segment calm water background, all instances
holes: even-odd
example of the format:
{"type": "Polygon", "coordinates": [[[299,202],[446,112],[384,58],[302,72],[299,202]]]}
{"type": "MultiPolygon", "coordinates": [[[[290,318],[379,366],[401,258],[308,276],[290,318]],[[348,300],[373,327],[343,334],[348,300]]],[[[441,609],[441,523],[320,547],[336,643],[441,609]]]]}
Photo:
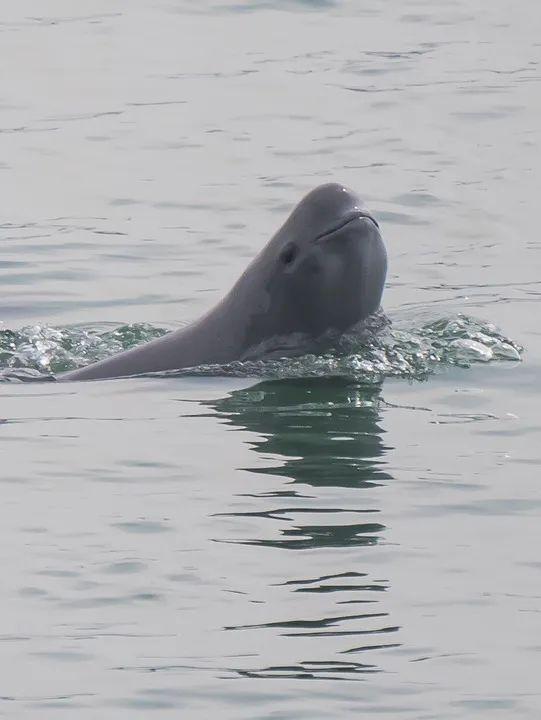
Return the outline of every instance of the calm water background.
{"type": "Polygon", "coordinates": [[[424,383],[395,380],[368,386],[333,379],[262,382],[221,378],[136,379],[93,383],[0,385],[0,569],[0,716],[22,718],[313,718],[376,716],[399,718],[538,718],[541,711],[541,528],[539,385],[541,381],[539,186],[541,15],[539,3],[471,0],[268,2],[108,1],[40,3],[30,0],[3,6],[0,30],[1,319],[5,328],[99,322],[148,322],[165,327],[191,320],[219,297],[307,189],[332,178],[361,192],[383,226],[391,260],[385,307],[390,317],[416,323],[461,311],[497,324],[527,349],[522,362],[442,370],[424,383]]]}

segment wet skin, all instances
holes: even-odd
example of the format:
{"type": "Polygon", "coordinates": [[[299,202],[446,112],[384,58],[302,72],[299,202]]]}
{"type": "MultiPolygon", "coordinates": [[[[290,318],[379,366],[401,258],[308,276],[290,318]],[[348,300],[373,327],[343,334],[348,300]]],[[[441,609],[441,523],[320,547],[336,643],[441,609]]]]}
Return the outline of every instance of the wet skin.
{"type": "Polygon", "coordinates": [[[206,314],[192,324],[150,342],[89,366],[62,374],[58,380],[81,380],[117,377],[272,356],[298,355],[324,346],[327,337],[330,341],[363,321],[380,308],[387,267],[387,255],[377,222],[367,211],[358,195],[339,184],[332,183],[319,186],[308,194],[295,208],[282,226],[249,265],[226,296],[206,314]]]}

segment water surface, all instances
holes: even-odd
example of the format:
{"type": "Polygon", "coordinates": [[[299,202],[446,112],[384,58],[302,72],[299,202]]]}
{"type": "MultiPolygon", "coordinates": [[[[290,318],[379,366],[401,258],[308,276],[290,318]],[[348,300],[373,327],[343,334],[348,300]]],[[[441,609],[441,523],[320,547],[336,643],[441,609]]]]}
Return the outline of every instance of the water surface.
{"type": "Polygon", "coordinates": [[[218,299],[305,192],[320,182],[339,180],[362,194],[381,224],[391,260],[384,305],[396,328],[418,333],[439,318],[449,322],[461,313],[526,349],[521,362],[477,362],[469,368],[437,361],[420,380],[323,372],[321,377],[179,377],[64,384],[4,383],[0,385],[0,478],[2,482],[0,652],[3,669],[0,714],[17,718],[112,717],[328,718],[373,715],[394,718],[537,718],[541,709],[539,685],[541,598],[538,386],[541,380],[538,196],[540,12],[534,1],[517,11],[504,2],[293,2],[149,2],[35,3],[7,6],[0,23],[0,62],[5,71],[0,100],[2,330],[17,331],[33,352],[44,339],[20,328],[170,327],[192,320],[218,299]]]}

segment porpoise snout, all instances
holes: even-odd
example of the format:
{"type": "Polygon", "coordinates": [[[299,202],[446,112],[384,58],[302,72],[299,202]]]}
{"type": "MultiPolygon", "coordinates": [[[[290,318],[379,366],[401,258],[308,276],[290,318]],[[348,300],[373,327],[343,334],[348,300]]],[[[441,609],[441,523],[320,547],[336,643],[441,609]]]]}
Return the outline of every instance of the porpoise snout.
{"type": "Polygon", "coordinates": [[[341,184],[337,183],[328,183],[319,186],[306,195],[293,214],[303,226],[310,225],[314,228],[313,241],[318,241],[337,232],[357,220],[365,218],[379,228],[377,221],[367,209],[362,199],[358,194],[341,184]]]}
{"type": "Polygon", "coordinates": [[[316,242],[328,237],[342,230],[351,224],[358,220],[366,220],[375,226],[379,231],[379,225],[373,216],[369,213],[365,211],[361,211],[357,210],[350,213],[338,221],[332,226],[315,237],[313,242],[316,242]]]}

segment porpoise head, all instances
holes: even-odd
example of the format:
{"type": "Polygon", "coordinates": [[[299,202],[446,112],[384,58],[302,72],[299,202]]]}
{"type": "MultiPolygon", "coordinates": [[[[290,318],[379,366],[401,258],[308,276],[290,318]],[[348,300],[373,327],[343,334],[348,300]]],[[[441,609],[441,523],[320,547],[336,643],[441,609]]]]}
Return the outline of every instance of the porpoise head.
{"type": "Polygon", "coordinates": [[[385,250],[378,226],[357,195],[339,184],[325,184],[310,192],[297,206],[283,225],[251,263],[224,299],[201,318],[184,328],[86,367],[66,373],[59,380],[96,379],[178,369],[203,364],[218,364],[275,355],[288,356],[319,351],[338,334],[342,334],[379,309],[385,279],[387,262],[385,250]]]}
{"type": "Polygon", "coordinates": [[[247,334],[246,344],[253,347],[277,338],[299,334],[315,340],[332,331],[342,333],[377,311],[380,305],[387,270],[387,255],[377,222],[369,213],[358,195],[340,184],[329,183],[312,190],[294,209],[283,225],[245,271],[232,291],[244,305],[242,314],[249,313],[249,322],[244,325],[247,334]]]}

